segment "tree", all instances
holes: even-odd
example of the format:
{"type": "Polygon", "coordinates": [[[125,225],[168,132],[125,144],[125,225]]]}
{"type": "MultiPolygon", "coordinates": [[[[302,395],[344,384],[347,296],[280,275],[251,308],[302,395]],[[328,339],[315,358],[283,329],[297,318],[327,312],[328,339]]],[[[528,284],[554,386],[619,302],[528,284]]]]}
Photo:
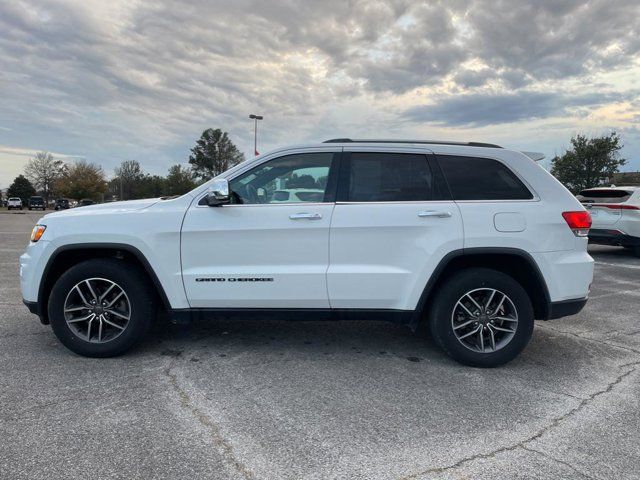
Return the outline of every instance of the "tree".
{"type": "Polygon", "coordinates": [[[57,184],[57,188],[60,193],[66,197],[77,199],[90,198],[94,200],[100,200],[102,195],[106,190],[105,174],[100,166],[81,160],[69,166],[63,176],[59,180],[57,184]]]}
{"type": "Polygon", "coordinates": [[[166,186],[165,188],[166,179],[158,175],[149,175],[147,174],[142,177],[135,186],[135,198],[154,198],[162,196],[165,194],[166,186]]]}
{"type": "Polygon", "coordinates": [[[31,182],[37,190],[41,191],[44,197],[47,202],[56,182],[64,174],[66,166],[61,160],[54,160],[53,156],[47,152],[43,151],[38,153],[25,165],[25,175],[31,182]]]}
{"type": "Polygon", "coordinates": [[[563,154],[552,159],[551,173],[571,191],[574,195],[583,189],[598,186],[618,172],[619,167],[626,164],[626,160],[619,157],[619,152],[623,146],[621,138],[615,131],[609,135],[593,138],[588,138],[583,135],[577,135],[571,138],[572,148],[563,154]]]}
{"type": "Polygon", "coordinates": [[[145,175],[139,163],[135,160],[128,160],[122,162],[115,170],[115,174],[117,182],[114,182],[119,189],[117,191],[117,195],[121,200],[130,199],[141,198],[136,192],[139,183],[141,182],[145,175]]]}
{"type": "Polygon", "coordinates": [[[209,128],[203,132],[195,147],[191,149],[191,153],[189,160],[194,176],[206,180],[214,177],[234,166],[244,161],[244,156],[231,141],[228,137],[228,134],[220,129],[213,129],[209,128]]]}
{"type": "Polygon", "coordinates": [[[186,169],[183,169],[181,165],[176,164],[170,167],[166,180],[165,186],[167,195],[181,195],[195,188],[196,183],[191,172],[186,169]]]}
{"type": "Polygon", "coordinates": [[[7,191],[7,198],[16,197],[20,198],[25,205],[31,195],[35,195],[36,191],[30,181],[22,175],[17,176],[9,187],[7,191]]]}

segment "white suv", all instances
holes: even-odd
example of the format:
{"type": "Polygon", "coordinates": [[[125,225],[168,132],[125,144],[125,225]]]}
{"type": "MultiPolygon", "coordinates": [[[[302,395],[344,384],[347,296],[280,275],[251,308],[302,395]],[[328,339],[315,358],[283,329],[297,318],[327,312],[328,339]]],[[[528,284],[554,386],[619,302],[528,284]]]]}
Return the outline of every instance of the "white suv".
{"type": "Polygon", "coordinates": [[[578,198],[591,214],[593,221],[593,226],[589,234],[589,241],[598,244],[622,246],[634,251],[635,255],[640,256],[640,187],[598,187],[581,191],[578,198]]]}
{"type": "Polygon", "coordinates": [[[22,210],[23,206],[22,205],[22,200],[18,197],[10,197],[7,202],[7,206],[8,210],[15,209],[17,209],[22,210]]]}
{"type": "Polygon", "coordinates": [[[21,286],[25,303],[74,353],[101,358],[121,354],[141,338],[160,307],[176,322],[204,316],[219,316],[302,320],[339,319],[387,320],[406,324],[415,330],[424,321],[438,345],[456,360],[469,365],[488,367],[506,363],[523,350],[532,335],[534,319],[550,319],[575,314],[585,305],[593,275],[593,261],[586,251],[589,215],[574,196],[527,155],[488,144],[473,143],[366,141],[339,139],[318,144],[289,147],[246,161],[181,197],[111,203],[47,214],[34,228],[32,239],[21,259],[21,286]],[[279,201],[276,194],[300,184],[301,177],[324,195],[292,203],[279,201]]]}

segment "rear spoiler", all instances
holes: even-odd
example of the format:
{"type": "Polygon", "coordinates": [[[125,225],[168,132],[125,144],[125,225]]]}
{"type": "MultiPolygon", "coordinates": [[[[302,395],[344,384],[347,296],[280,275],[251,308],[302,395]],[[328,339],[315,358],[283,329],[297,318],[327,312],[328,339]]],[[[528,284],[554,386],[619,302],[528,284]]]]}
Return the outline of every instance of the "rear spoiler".
{"type": "Polygon", "coordinates": [[[522,153],[534,161],[537,162],[544,159],[545,157],[544,153],[523,151],[520,153],[522,153]]]}

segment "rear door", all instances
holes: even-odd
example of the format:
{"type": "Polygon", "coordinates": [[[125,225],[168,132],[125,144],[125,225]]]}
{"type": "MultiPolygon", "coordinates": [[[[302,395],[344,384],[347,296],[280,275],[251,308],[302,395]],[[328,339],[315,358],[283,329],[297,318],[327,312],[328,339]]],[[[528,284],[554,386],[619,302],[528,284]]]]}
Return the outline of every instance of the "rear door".
{"type": "Polygon", "coordinates": [[[410,310],[415,308],[426,283],[439,262],[449,251],[462,248],[463,238],[461,217],[457,206],[450,198],[428,152],[421,149],[389,149],[358,147],[345,147],[342,160],[337,200],[333,215],[330,236],[330,260],[327,275],[327,283],[331,307],[335,309],[387,309],[410,310]]]}

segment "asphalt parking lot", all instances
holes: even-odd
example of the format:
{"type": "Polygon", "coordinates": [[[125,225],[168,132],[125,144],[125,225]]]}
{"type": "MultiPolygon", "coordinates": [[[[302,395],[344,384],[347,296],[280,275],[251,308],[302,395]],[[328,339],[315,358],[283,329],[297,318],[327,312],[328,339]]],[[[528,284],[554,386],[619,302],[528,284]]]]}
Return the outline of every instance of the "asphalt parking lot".
{"type": "Polygon", "coordinates": [[[234,479],[343,478],[355,479],[564,478],[617,479],[640,478],[640,260],[617,248],[597,247],[591,249],[596,262],[596,277],[586,309],[575,317],[537,324],[531,344],[518,359],[501,369],[483,370],[460,366],[443,355],[434,345],[400,326],[371,322],[294,322],[208,321],[180,327],[159,322],[141,347],[121,358],[98,360],[79,357],[66,350],[46,327],[21,304],[17,260],[40,213],[0,213],[0,478],[227,478],[234,479]]]}

